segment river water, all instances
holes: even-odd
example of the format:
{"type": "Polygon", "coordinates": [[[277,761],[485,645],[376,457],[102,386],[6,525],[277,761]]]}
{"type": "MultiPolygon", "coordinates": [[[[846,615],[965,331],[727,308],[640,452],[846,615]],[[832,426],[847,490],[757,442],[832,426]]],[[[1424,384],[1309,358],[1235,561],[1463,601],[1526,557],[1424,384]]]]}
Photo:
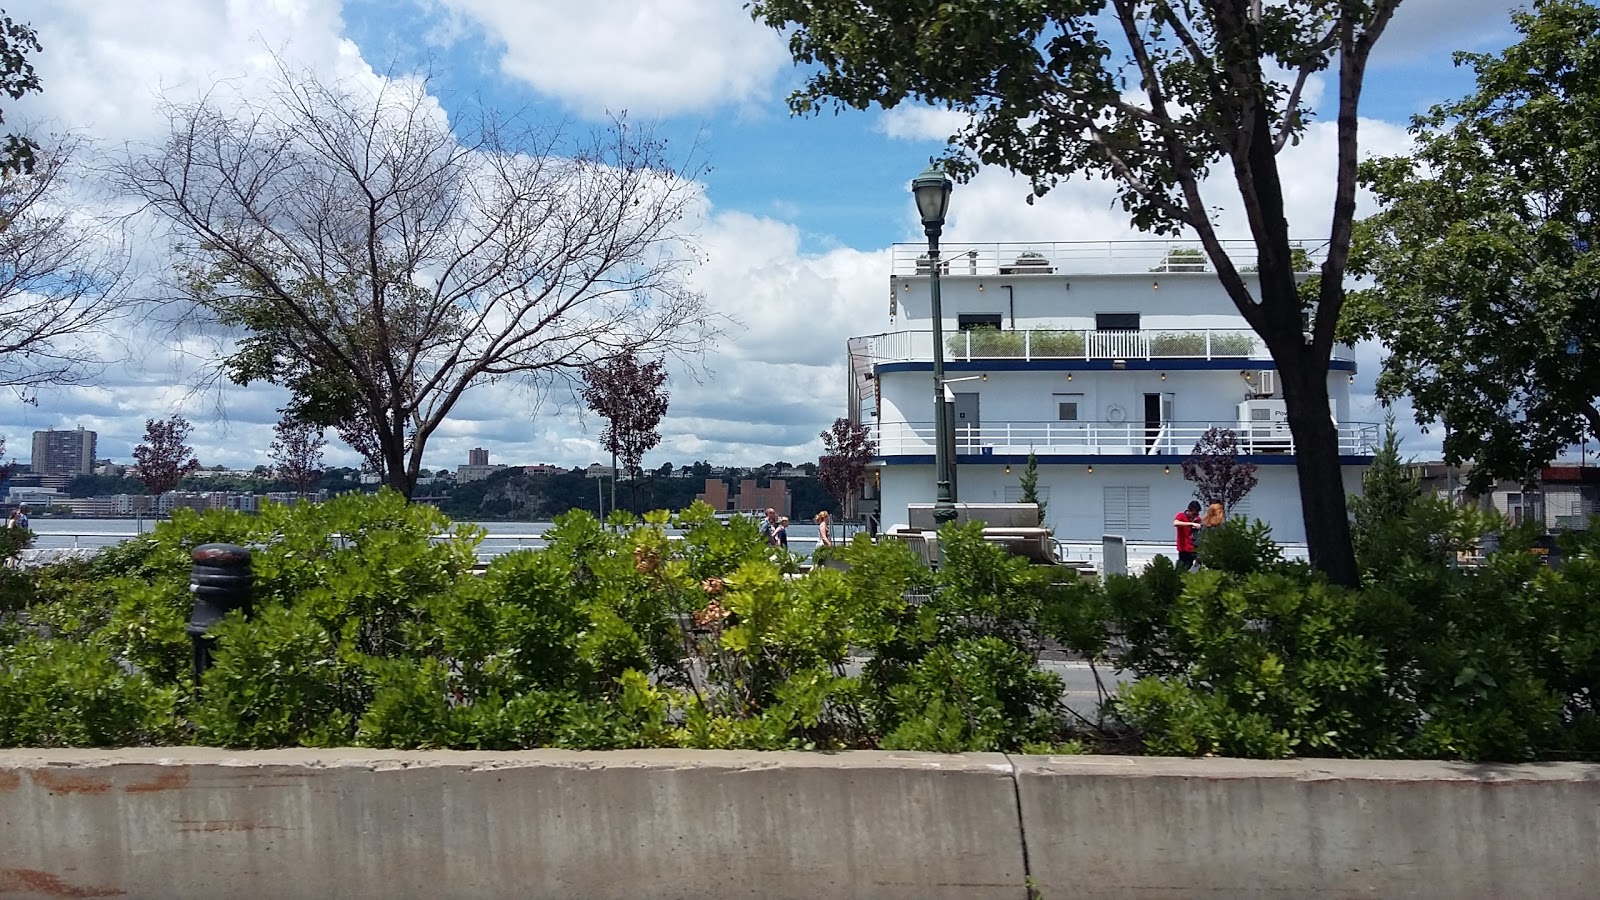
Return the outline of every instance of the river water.
{"type": "MultiPolygon", "coordinates": [[[[147,533],[154,529],[153,520],[113,519],[35,519],[29,524],[36,537],[32,549],[40,551],[93,550],[113,545],[134,536],[141,530],[147,533]]],[[[487,535],[479,547],[479,558],[491,558],[519,548],[537,548],[545,546],[542,534],[554,526],[549,522],[517,522],[493,521],[471,523],[483,528],[487,535]]],[[[791,523],[789,531],[792,552],[807,554],[818,539],[818,527],[811,523],[791,523]]],[[[840,540],[840,527],[834,526],[834,540],[840,540]]]]}

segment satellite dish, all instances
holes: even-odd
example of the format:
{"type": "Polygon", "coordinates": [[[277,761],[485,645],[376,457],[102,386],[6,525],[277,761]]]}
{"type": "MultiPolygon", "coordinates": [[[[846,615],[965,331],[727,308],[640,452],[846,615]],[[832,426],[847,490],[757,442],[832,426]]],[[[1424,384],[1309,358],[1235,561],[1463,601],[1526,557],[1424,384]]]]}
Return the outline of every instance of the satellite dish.
{"type": "Polygon", "coordinates": [[[1114,423],[1120,423],[1126,421],[1126,410],[1120,405],[1116,404],[1112,404],[1107,407],[1107,420],[1114,423]]]}

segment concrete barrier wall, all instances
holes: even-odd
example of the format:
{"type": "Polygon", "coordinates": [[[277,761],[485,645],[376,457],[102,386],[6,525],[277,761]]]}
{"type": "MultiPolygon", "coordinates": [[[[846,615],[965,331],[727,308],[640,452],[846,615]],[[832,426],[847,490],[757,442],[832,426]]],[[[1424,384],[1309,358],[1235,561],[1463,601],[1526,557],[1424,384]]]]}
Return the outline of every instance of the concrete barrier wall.
{"type": "Polygon", "coordinates": [[[1600,897],[1600,764],[1570,764],[1495,766],[1431,762],[1315,760],[1272,762],[1220,759],[1085,757],[1014,757],[1030,870],[1045,897],[1120,900],[1215,898],[1438,898],[1444,900],[1600,897]]]}
{"type": "Polygon", "coordinates": [[[291,750],[234,753],[190,747],[105,752],[0,751],[0,897],[277,898],[765,898],[1021,898],[1024,875],[1012,768],[1004,755],[725,753],[661,751],[472,753],[291,750]]]}
{"type": "Polygon", "coordinates": [[[1416,897],[1420,898],[1587,897],[1600,892],[1600,766],[1577,764],[1483,767],[1442,763],[1290,762],[888,753],[774,754],[671,751],[478,753],[292,750],[236,753],[189,747],[112,751],[0,751],[0,897],[681,898],[1014,898],[1091,898],[1416,897]]]}

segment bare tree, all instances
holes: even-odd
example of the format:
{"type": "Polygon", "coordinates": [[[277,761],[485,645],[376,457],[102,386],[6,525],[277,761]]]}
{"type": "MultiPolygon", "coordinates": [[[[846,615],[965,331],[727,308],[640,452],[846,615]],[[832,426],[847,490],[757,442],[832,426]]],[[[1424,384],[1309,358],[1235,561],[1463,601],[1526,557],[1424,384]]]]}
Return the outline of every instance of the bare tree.
{"type": "MultiPolygon", "coordinates": [[[[664,388],[667,375],[664,363],[659,360],[642,363],[629,351],[607,362],[588,367],[584,373],[587,382],[583,394],[586,405],[609,422],[601,437],[601,445],[611,453],[615,474],[619,456],[632,483],[632,510],[637,512],[637,482],[643,455],[660,443],[658,426],[669,405],[670,395],[664,388]]],[[[615,479],[613,475],[612,507],[615,508],[615,479]]]]}
{"type": "Polygon", "coordinates": [[[309,487],[320,477],[323,463],[324,427],[299,420],[285,411],[275,426],[275,438],[269,449],[269,456],[273,463],[272,470],[275,476],[293,484],[299,496],[304,497],[309,491],[309,487]]]}
{"type": "Polygon", "coordinates": [[[446,120],[420,80],[383,79],[376,84],[330,83],[283,69],[271,97],[239,99],[233,114],[212,100],[170,107],[171,137],[116,167],[117,182],[169,222],[181,256],[178,298],[239,335],[221,369],[234,382],[269,381],[290,388],[296,418],[334,427],[382,472],[388,485],[410,496],[428,440],[468,389],[513,377],[545,384],[625,353],[693,355],[716,333],[719,319],[683,281],[695,255],[680,228],[696,200],[695,172],[669,163],[662,140],[620,118],[587,136],[517,119],[446,120]]]}
{"type": "Polygon", "coordinates": [[[39,152],[28,165],[32,174],[0,177],[0,383],[31,403],[39,387],[80,384],[95,372],[100,352],[93,341],[119,312],[125,283],[125,258],[118,243],[64,200],[67,174],[74,144],[66,143],[39,152]]]}
{"type": "Polygon", "coordinates": [[[194,458],[192,448],[186,444],[193,425],[181,416],[174,415],[165,420],[147,419],[145,440],[134,449],[136,464],[134,474],[152,495],[159,496],[175,488],[186,476],[200,468],[198,460],[194,458]]]}

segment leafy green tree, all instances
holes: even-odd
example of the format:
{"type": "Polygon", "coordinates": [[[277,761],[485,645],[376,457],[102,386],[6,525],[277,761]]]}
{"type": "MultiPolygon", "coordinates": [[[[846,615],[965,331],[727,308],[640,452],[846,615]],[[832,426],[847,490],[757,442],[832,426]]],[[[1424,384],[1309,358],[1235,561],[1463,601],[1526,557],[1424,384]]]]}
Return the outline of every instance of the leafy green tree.
{"type": "Polygon", "coordinates": [[[1444,455],[1454,464],[1471,458],[1475,487],[1498,478],[1522,479],[1566,447],[1600,435],[1600,267],[1600,220],[1600,8],[1581,0],[1541,0],[1512,18],[1522,39],[1499,54],[1456,54],[1457,63],[1476,72],[1477,89],[1463,100],[1438,105],[1414,120],[1415,154],[1369,161],[1360,174],[1386,209],[1361,223],[1357,263],[1377,284],[1355,296],[1348,326],[1351,337],[1378,337],[1389,350],[1377,384],[1381,397],[1410,396],[1419,423],[1445,423],[1444,455]]]}
{"type": "MultiPolygon", "coordinates": [[[[0,8],[0,91],[13,100],[21,99],[27,93],[40,91],[42,86],[27,55],[43,51],[35,31],[28,25],[16,22],[0,8]]],[[[0,146],[0,177],[17,174],[31,174],[34,170],[38,145],[28,136],[12,134],[6,136],[4,144],[0,146]]],[[[0,113],[0,123],[5,120],[0,113]]]]}
{"type": "Polygon", "coordinates": [[[1358,109],[1370,54],[1400,0],[1289,0],[1268,4],[1238,0],[1198,3],[1187,0],[1003,0],[932,4],[917,0],[752,0],[755,18],[787,33],[794,59],[813,68],[807,84],[789,98],[797,113],[815,113],[827,106],[861,109],[913,101],[954,109],[971,117],[952,138],[944,167],[959,177],[969,177],[980,164],[999,166],[1028,177],[1035,197],[1071,176],[1105,177],[1114,181],[1135,227],[1160,234],[1195,233],[1229,298],[1265,342],[1281,376],[1293,436],[1309,550],[1314,564],[1336,582],[1353,585],[1357,579],[1340,471],[1337,429],[1328,415],[1329,363],[1341,308],[1357,185],[1358,109]],[[1308,331],[1277,153],[1302,134],[1313,112],[1305,103],[1307,79],[1333,68],[1337,155],[1326,257],[1306,293],[1312,313],[1308,331]],[[1230,171],[1256,247],[1255,278],[1248,281],[1217,235],[1200,180],[1213,169],[1230,171]]]}
{"type": "Polygon", "coordinates": [[[1035,454],[1030,450],[1027,458],[1027,462],[1019,478],[1019,485],[1021,490],[1023,502],[1037,504],[1039,522],[1041,526],[1045,521],[1048,502],[1041,499],[1038,494],[1038,466],[1035,454]]]}

